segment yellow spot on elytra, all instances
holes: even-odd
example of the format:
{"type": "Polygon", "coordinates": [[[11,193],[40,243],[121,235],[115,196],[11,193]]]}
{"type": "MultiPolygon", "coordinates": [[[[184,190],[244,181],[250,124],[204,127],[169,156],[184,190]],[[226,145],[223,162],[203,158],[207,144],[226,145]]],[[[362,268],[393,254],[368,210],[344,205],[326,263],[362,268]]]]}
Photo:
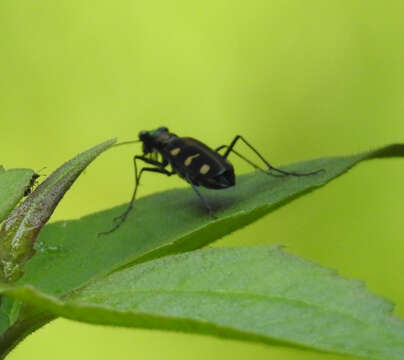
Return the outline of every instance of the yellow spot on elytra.
{"type": "Polygon", "coordinates": [[[199,171],[200,171],[200,173],[204,175],[205,174],[209,172],[210,168],[210,166],[206,164],[205,164],[203,165],[202,165],[199,171]]]}
{"type": "Polygon", "coordinates": [[[189,166],[194,158],[196,158],[200,156],[200,154],[194,154],[196,155],[192,155],[186,158],[185,162],[184,160],[184,165],[187,166],[189,166]]]}
{"type": "Polygon", "coordinates": [[[181,150],[180,148],[175,148],[171,150],[170,153],[172,156],[175,156],[179,154],[181,150]]]}

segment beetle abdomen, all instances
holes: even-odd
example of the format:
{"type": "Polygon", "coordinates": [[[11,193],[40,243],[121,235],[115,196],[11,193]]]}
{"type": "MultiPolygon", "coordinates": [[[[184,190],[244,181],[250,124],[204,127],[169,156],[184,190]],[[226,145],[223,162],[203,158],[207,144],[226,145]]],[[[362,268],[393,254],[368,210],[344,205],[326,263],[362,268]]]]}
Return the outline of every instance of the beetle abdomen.
{"type": "Polygon", "coordinates": [[[235,178],[234,171],[233,169],[229,169],[220,174],[213,177],[207,177],[199,179],[197,180],[200,180],[200,185],[210,189],[224,189],[235,185],[235,178]]]}
{"type": "Polygon", "coordinates": [[[213,189],[223,189],[234,185],[235,179],[233,166],[219,154],[204,144],[197,140],[192,138],[177,138],[167,144],[164,151],[173,167],[181,177],[187,179],[195,185],[198,185],[213,189]]]}

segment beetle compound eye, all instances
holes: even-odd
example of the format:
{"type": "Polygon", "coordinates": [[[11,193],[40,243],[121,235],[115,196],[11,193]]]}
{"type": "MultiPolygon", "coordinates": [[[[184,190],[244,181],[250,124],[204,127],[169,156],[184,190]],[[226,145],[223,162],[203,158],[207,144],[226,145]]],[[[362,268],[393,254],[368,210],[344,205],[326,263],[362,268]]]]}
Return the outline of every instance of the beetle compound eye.
{"type": "Polygon", "coordinates": [[[147,131],[140,131],[138,137],[139,135],[139,139],[141,140],[145,140],[144,139],[147,135],[147,131]]]}

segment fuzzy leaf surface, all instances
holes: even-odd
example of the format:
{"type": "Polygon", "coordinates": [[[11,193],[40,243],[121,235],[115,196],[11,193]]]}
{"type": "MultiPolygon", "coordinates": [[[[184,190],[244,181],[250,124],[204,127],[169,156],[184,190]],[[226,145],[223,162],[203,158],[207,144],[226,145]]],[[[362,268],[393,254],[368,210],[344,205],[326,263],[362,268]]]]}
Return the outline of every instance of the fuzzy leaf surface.
{"type": "Polygon", "coordinates": [[[276,246],[249,247],[205,249],[166,257],[123,269],[94,282],[63,300],[41,293],[31,287],[23,287],[7,291],[8,294],[56,315],[76,320],[99,324],[161,329],[213,335],[242,340],[301,347],[322,351],[353,355],[373,359],[399,360],[404,358],[404,322],[391,314],[393,307],[391,303],[365,290],[362,282],[341,278],[335,272],[286,253],[276,246]]]}

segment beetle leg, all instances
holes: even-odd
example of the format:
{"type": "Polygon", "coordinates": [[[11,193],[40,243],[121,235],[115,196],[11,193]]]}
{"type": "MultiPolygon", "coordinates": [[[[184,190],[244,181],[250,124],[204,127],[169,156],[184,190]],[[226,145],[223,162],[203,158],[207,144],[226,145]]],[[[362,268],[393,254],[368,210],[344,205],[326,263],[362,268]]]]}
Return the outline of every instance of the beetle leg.
{"type": "Polygon", "coordinates": [[[259,166],[249,160],[237,152],[233,149],[236,144],[238,140],[242,140],[265,164],[269,170],[273,170],[278,172],[284,175],[299,176],[306,176],[313,175],[326,170],[320,169],[312,172],[306,173],[289,172],[276,168],[269,164],[267,160],[249,143],[241,135],[237,135],[229,145],[223,145],[219,147],[216,151],[217,151],[223,148],[228,148],[223,156],[226,159],[231,151],[247,162],[257,169],[263,170],[259,166]]]}
{"type": "MultiPolygon", "coordinates": [[[[268,173],[268,172],[241,154],[233,149],[232,148],[232,153],[233,153],[256,169],[270,175],[275,176],[277,176],[276,175],[268,173]]],[[[222,145],[216,149],[214,150],[217,152],[218,152],[224,148],[228,148],[230,146],[226,145],[222,145]]]]}
{"type": "Polygon", "coordinates": [[[108,234],[118,229],[121,225],[126,219],[133,207],[133,204],[136,198],[137,191],[140,181],[141,175],[142,177],[143,172],[151,172],[163,174],[169,176],[173,175],[175,173],[169,171],[164,168],[168,164],[158,162],[154,160],[146,158],[142,156],[134,156],[133,161],[134,165],[135,177],[135,185],[133,193],[130,201],[127,208],[122,214],[117,217],[113,219],[115,224],[110,230],[103,232],[98,233],[98,236],[108,234]],[[136,160],[141,160],[149,164],[157,166],[155,167],[145,167],[141,168],[139,172],[138,171],[136,160]]]}
{"type": "Polygon", "coordinates": [[[214,218],[212,219],[217,219],[217,218],[214,213],[206,199],[203,196],[197,188],[191,181],[187,175],[186,178],[189,183],[192,187],[195,192],[203,203],[205,207],[206,207],[208,211],[210,216],[214,218]]]}
{"type": "MultiPolygon", "coordinates": [[[[168,165],[168,161],[166,160],[165,160],[162,162],[156,161],[158,160],[151,159],[141,155],[137,155],[134,157],[134,161],[137,160],[141,160],[148,164],[153,165],[160,168],[164,168],[168,165]]],[[[136,169],[136,164],[135,167],[136,169]]]]}

